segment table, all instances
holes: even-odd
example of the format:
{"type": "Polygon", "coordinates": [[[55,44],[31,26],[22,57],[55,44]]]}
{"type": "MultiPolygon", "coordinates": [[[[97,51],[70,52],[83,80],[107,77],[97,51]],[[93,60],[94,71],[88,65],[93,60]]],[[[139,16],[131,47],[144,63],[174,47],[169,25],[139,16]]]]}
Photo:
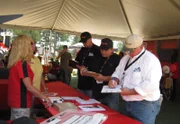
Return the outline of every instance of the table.
{"type": "MultiPolygon", "coordinates": [[[[83,99],[88,99],[88,96],[85,95],[73,88],[64,83],[58,81],[56,82],[52,82],[46,83],[47,89],[48,87],[49,92],[57,92],[58,94],[58,96],[77,96],[82,98],[83,99]]],[[[139,124],[141,123],[137,121],[121,114],[120,113],[113,110],[104,105],[100,104],[100,105],[106,109],[106,111],[103,111],[99,112],[108,115],[108,117],[106,121],[102,124],[113,124],[117,123],[126,124],[139,124]]],[[[7,98],[8,80],[6,79],[0,79],[0,108],[9,108],[7,104],[7,98]],[[2,94],[3,92],[3,96],[2,94]]],[[[52,107],[48,108],[47,109],[51,115],[55,115],[55,114],[59,113],[57,110],[52,107]]],[[[35,120],[40,123],[40,122],[44,120],[42,119],[43,120],[39,119],[41,120],[35,120]]],[[[75,105],[79,105],[79,104],[75,102],[74,101],[75,105]]]]}
{"type": "MultiPolygon", "coordinates": [[[[83,99],[88,99],[88,96],[87,96],[75,89],[71,87],[64,83],[57,81],[55,82],[50,82],[46,84],[46,88],[47,87],[49,92],[54,92],[58,93],[58,96],[77,96],[82,98],[83,99]]],[[[107,120],[102,124],[111,124],[115,123],[128,124],[140,124],[140,122],[136,120],[130,118],[126,116],[121,114],[118,112],[113,110],[106,106],[102,104],[99,105],[103,107],[107,110],[103,111],[99,111],[98,113],[102,113],[108,115],[108,116],[107,120]]],[[[59,113],[55,108],[51,107],[46,109],[50,112],[50,114],[54,115],[59,113]]],[[[76,101],[72,101],[74,104],[78,106],[80,104],[76,102],[74,102],[76,101]]]]}

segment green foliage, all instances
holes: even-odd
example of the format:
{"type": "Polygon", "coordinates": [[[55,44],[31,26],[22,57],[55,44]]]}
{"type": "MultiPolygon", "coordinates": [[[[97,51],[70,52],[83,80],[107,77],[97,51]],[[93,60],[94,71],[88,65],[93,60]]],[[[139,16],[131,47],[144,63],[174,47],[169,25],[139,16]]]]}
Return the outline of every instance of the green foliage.
{"type": "Polygon", "coordinates": [[[80,37],[79,36],[75,36],[73,40],[72,44],[75,44],[79,42],[80,41],[80,37]]]}
{"type": "Polygon", "coordinates": [[[71,35],[67,34],[60,34],[60,39],[61,41],[65,41],[69,42],[69,36],[71,35]]]}
{"type": "Polygon", "coordinates": [[[67,34],[63,34],[55,31],[43,30],[41,32],[41,41],[45,42],[49,42],[50,40],[55,43],[58,41],[63,41],[61,42],[68,41],[69,41],[69,36],[71,35],[67,34]],[[53,39],[50,39],[51,38],[53,39]]]}
{"type": "Polygon", "coordinates": [[[15,37],[19,35],[24,34],[31,36],[32,38],[35,42],[39,41],[41,37],[40,36],[40,31],[36,30],[12,30],[13,34],[15,37]]]}
{"type": "Polygon", "coordinates": [[[63,45],[59,45],[61,46],[58,46],[58,50],[62,50],[63,49],[63,45]]]}
{"type": "Polygon", "coordinates": [[[123,43],[120,42],[116,45],[118,45],[118,51],[122,51],[123,47],[123,43]]]}

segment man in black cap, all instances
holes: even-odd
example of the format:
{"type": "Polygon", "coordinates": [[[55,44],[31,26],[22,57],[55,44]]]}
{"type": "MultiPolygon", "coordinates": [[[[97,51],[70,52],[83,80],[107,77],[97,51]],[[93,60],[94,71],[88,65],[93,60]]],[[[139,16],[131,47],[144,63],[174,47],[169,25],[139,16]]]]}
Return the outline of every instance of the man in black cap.
{"type": "Polygon", "coordinates": [[[108,85],[108,81],[111,80],[111,76],[112,74],[115,70],[118,65],[120,60],[120,56],[114,53],[113,44],[112,40],[108,38],[106,38],[101,40],[100,51],[103,57],[100,62],[99,71],[100,75],[96,77],[95,78],[96,82],[94,83],[93,84],[92,90],[93,92],[93,97],[99,101],[103,104],[104,104],[113,109],[117,111],[119,110],[119,93],[101,93],[102,88],[104,85],[108,85]]]}
{"type": "Polygon", "coordinates": [[[101,55],[99,47],[92,43],[92,37],[90,33],[88,32],[83,32],[80,37],[81,37],[80,43],[81,41],[85,47],[82,47],[80,51],[79,51],[77,55],[76,60],[82,66],[78,66],[79,69],[78,74],[78,89],[82,92],[90,97],[92,97],[92,85],[93,81],[95,81],[93,77],[83,76],[83,72],[86,68],[87,69],[90,71],[97,72],[98,70],[99,60],[102,56],[101,55]]]}

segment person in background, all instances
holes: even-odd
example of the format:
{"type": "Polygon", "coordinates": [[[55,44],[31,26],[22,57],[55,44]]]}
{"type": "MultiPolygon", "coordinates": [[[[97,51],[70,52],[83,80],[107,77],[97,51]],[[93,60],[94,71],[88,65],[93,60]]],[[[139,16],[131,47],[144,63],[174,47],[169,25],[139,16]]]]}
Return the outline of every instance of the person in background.
{"type": "Polygon", "coordinates": [[[100,63],[99,70],[100,75],[95,77],[96,82],[94,83],[93,84],[92,90],[93,92],[93,97],[97,100],[101,102],[102,104],[106,105],[111,108],[117,111],[119,111],[119,93],[101,93],[102,88],[104,85],[108,85],[108,82],[111,78],[112,73],[113,73],[118,65],[120,60],[120,56],[114,53],[113,45],[113,41],[112,40],[108,38],[105,38],[101,40],[100,51],[103,57],[100,63]]]}
{"type": "Polygon", "coordinates": [[[92,85],[93,81],[95,81],[93,77],[85,76],[83,76],[83,71],[87,70],[88,69],[90,71],[98,72],[99,64],[98,65],[100,57],[102,57],[100,51],[99,47],[92,42],[92,37],[90,33],[88,32],[82,32],[80,38],[81,38],[80,42],[82,42],[84,46],[84,47],[81,48],[77,55],[76,59],[75,60],[82,66],[77,66],[78,70],[78,86],[77,86],[80,91],[90,97],[92,97],[92,85]]]}
{"type": "Polygon", "coordinates": [[[63,48],[62,52],[61,50],[60,52],[57,58],[57,59],[61,58],[60,61],[60,72],[61,70],[60,74],[62,74],[63,72],[64,76],[64,82],[69,85],[70,85],[71,77],[72,68],[70,67],[69,66],[69,60],[73,59],[72,58],[71,55],[68,51],[68,49],[67,45],[64,45],[63,48]]]}
{"type": "Polygon", "coordinates": [[[179,71],[178,56],[178,52],[175,48],[171,57],[171,61],[170,68],[171,76],[173,80],[173,90],[170,100],[173,101],[174,101],[176,97],[176,94],[177,90],[176,92],[177,88],[177,80],[179,77],[179,71]]]}
{"type": "Polygon", "coordinates": [[[11,120],[13,120],[24,116],[29,117],[30,115],[30,108],[32,104],[32,95],[33,95],[38,98],[43,99],[46,103],[46,105],[47,107],[51,106],[51,102],[48,97],[47,97],[44,95],[37,89],[32,85],[34,75],[30,67],[31,60],[33,56],[33,51],[32,49],[33,41],[31,37],[24,35],[18,35],[14,41],[13,40],[11,51],[9,57],[8,65],[9,71],[9,75],[8,82],[9,80],[8,87],[8,104],[11,108],[11,120]]]}
{"type": "Polygon", "coordinates": [[[122,88],[120,93],[124,101],[124,107],[122,112],[121,113],[140,121],[144,124],[154,124],[155,122],[156,117],[159,113],[162,100],[162,98],[160,94],[160,80],[162,75],[162,71],[160,62],[156,56],[147,50],[143,47],[143,39],[139,36],[134,34],[130,34],[126,39],[124,45],[126,51],[129,51],[129,54],[125,55],[121,60],[118,66],[115,71],[112,75],[112,79],[109,82],[109,86],[110,88],[114,88],[117,84],[121,84],[122,88]]]}

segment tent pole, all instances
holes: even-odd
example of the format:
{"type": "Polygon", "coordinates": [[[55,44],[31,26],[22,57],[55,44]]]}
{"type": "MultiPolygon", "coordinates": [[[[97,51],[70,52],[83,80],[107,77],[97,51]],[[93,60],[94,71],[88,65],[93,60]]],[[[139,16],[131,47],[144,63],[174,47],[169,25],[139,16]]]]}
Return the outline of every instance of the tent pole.
{"type": "Polygon", "coordinates": [[[123,5],[122,0],[119,0],[119,3],[122,9],[122,11],[124,15],[126,21],[129,29],[132,35],[133,33],[132,28],[131,27],[126,13],[123,5]]]}
{"type": "Polygon", "coordinates": [[[49,45],[50,49],[49,47],[50,55],[52,57],[51,53],[51,49],[52,37],[52,30],[50,30],[50,36],[49,45]]]}

